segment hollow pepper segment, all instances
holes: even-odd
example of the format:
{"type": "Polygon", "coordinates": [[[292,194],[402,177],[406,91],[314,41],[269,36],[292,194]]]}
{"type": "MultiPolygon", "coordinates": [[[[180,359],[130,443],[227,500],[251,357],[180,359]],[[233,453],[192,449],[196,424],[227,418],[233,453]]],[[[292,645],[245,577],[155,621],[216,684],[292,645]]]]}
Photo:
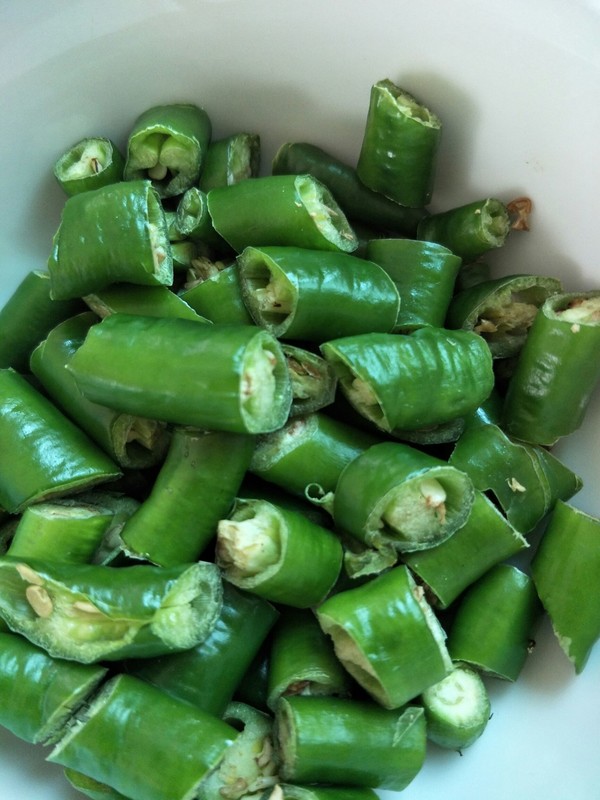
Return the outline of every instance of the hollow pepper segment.
{"type": "Polygon", "coordinates": [[[328,339],[373,331],[390,332],[394,327],[400,306],[400,298],[394,283],[385,271],[375,263],[343,252],[326,252],[304,248],[268,247],[246,247],[238,257],[241,284],[244,300],[255,322],[270,331],[276,338],[321,342],[328,339]]]}
{"type": "Polygon", "coordinates": [[[388,709],[399,708],[448,675],[452,668],[451,660],[446,648],[444,631],[424,596],[423,589],[416,584],[407,567],[399,566],[372,579],[355,588],[339,592],[329,598],[316,609],[316,616],[323,631],[331,637],[337,657],[347,670],[378,704],[388,709]]]}
{"type": "Polygon", "coordinates": [[[109,566],[11,558],[5,556],[0,561],[0,612],[10,628],[44,649],[52,656],[86,663],[135,657],[147,657],[190,648],[206,638],[214,627],[222,602],[222,585],[217,567],[213,563],[199,562],[168,569],[147,565],[114,568],[109,566]]]}
{"type": "Polygon", "coordinates": [[[146,110],[136,119],[128,138],[124,177],[126,181],[149,179],[161,197],[170,197],[179,195],[198,182],[204,158],[211,139],[212,129],[210,118],[204,109],[190,103],[155,106],[146,110]]]}
{"type": "Polygon", "coordinates": [[[321,345],[321,353],[331,364],[338,377],[340,389],[357,412],[385,432],[423,430],[456,420],[476,409],[491,393],[494,383],[491,354],[485,342],[476,334],[466,331],[448,331],[442,328],[423,327],[407,335],[372,333],[332,340],[321,345]]]}
{"type": "Polygon", "coordinates": [[[66,494],[118,478],[121,474],[119,467],[77,427],[23,377],[10,368],[0,370],[0,439],[2,446],[0,453],[0,506],[11,513],[19,513],[30,504],[66,494]]]}
{"type": "Polygon", "coordinates": [[[63,208],[60,224],[54,237],[48,268],[51,280],[51,295],[53,299],[64,300],[83,296],[117,282],[137,283],[144,285],[170,285],[173,280],[173,262],[165,215],[159,197],[149,181],[142,180],[113,184],[68,198],[63,208]]]}
{"type": "Polygon", "coordinates": [[[216,188],[208,192],[208,207],[215,229],[238,254],[247,246],[294,246],[314,249],[340,251],[350,253],[358,247],[358,240],[345,215],[327,187],[309,175],[273,175],[250,179],[225,187],[216,188]],[[256,213],[260,207],[260,216],[256,213]]]}
{"type": "Polygon", "coordinates": [[[438,116],[408,92],[387,79],[382,79],[371,87],[369,105],[362,144],[356,169],[359,179],[372,190],[377,191],[405,206],[421,208],[430,202],[435,178],[437,155],[441,133],[442,123],[438,116]]]}
{"type": "Polygon", "coordinates": [[[221,139],[211,141],[206,152],[198,187],[205,192],[221,186],[231,185],[250,178],[257,177],[260,171],[261,151],[260,137],[257,133],[239,132],[221,139]]]}
{"type": "Polygon", "coordinates": [[[333,513],[336,526],[365,544],[376,549],[392,547],[401,553],[426,549],[446,540],[466,522],[474,501],[474,487],[466,473],[431,455],[405,444],[393,442],[383,442],[372,446],[348,464],[340,475],[334,494],[333,513]]]}
{"type": "Polygon", "coordinates": [[[584,669],[593,646],[600,637],[600,520],[559,500],[553,511],[531,566],[533,580],[542,603],[549,616],[556,636],[560,646],[573,665],[577,674],[584,669]]]}
{"type": "Polygon", "coordinates": [[[341,570],[343,553],[342,546],[338,538],[333,532],[314,523],[300,513],[264,500],[238,498],[230,517],[219,521],[216,546],[216,562],[223,571],[223,577],[241,589],[253,592],[269,600],[300,608],[309,608],[322,601],[333,587],[341,570]]]}
{"type": "Polygon", "coordinates": [[[114,314],[91,328],[85,340],[67,365],[82,393],[95,402],[109,405],[124,412],[203,429],[229,431],[235,433],[264,433],[278,429],[286,421],[292,402],[291,383],[280,344],[268,332],[253,326],[231,325],[200,325],[190,320],[114,314]]]}
{"type": "Polygon", "coordinates": [[[125,159],[116,144],[111,140],[105,137],[87,137],[74,144],[57,159],[54,165],[54,175],[58,183],[68,196],[99,188],[122,180],[125,163],[125,159]]]}

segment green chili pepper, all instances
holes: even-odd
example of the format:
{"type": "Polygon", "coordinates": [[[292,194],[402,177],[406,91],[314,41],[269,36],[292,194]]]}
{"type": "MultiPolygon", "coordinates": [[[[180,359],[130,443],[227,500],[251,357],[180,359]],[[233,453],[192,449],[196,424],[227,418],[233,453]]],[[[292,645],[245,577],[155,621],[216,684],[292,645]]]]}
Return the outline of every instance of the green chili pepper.
{"type": "Polygon", "coordinates": [[[387,79],[378,82],[371,87],[369,106],[361,149],[356,169],[359,179],[372,190],[377,191],[403,205],[420,208],[428,204],[431,198],[442,124],[439,118],[413,96],[387,79]]]}
{"type": "Polygon", "coordinates": [[[421,699],[424,708],[427,725],[427,737],[439,746],[460,751],[474,743],[483,733],[491,717],[491,703],[483,680],[475,670],[463,665],[456,665],[450,674],[423,692],[421,699]]]}
{"type": "Polygon", "coordinates": [[[377,548],[390,544],[399,551],[414,551],[431,547],[447,539],[466,522],[474,501],[474,490],[471,480],[466,474],[442,460],[404,444],[393,442],[383,442],[372,446],[348,464],[340,475],[334,495],[333,513],[336,526],[368,545],[377,548]]]}
{"type": "Polygon", "coordinates": [[[401,301],[400,307],[394,330],[398,332],[408,332],[423,325],[444,326],[447,310],[451,300],[458,271],[461,265],[461,259],[446,248],[438,244],[407,239],[396,239],[382,238],[368,242],[366,257],[378,264],[388,273],[396,285],[401,301]]]}
{"type": "Polygon", "coordinates": [[[51,295],[53,299],[62,300],[83,296],[116,282],[126,282],[147,285],[170,285],[173,280],[172,254],[164,212],[157,194],[152,188],[149,181],[134,181],[114,184],[68,198],[64,206],[59,227],[54,237],[52,251],[48,264],[51,281],[51,295]]]}
{"type": "Polygon", "coordinates": [[[104,667],[80,664],[75,662],[55,659],[19,635],[0,633],[0,695],[2,699],[0,706],[0,724],[25,741],[32,743],[47,743],[55,741],[61,734],[72,716],[94,691],[103,679],[107,671],[104,667]]]}
{"type": "Polygon", "coordinates": [[[337,784],[369,787],[401,791],[416,777],[424,762],[426,746],[425,722],[423,708],[409,707],[391,711],[372,703],[331,697],[296,697],[282,698],[277,708],[275,733],[281,760],[280,777],[295,784],[337,784]]]}
{"type": "Polygon", "coordinates": [[[213,141],[209,144],[200,177],[199,186],[202,191],[207,192],[211,189],[234,184],[249,178],[257,177],[260,169],[261,149],[260,135],[252,133],[240,132],[219,140],[213,141]]]}
{"type": "Polygon", "coordinates": [[[513,441],[494,423],[481,423],[473,427],[468,427],[458,440],[448,461],[469,475],[477,489],[492,492],[511,524],[523,534],[533,530],[559,499],[567,500],[581,489],[583,480],[544,448],[513,441]]]}
{"type": "Polygon", "coordinates": [[[581,673],[585,666],[593,646],[600,636],[600,521],[595,518],[558,500],[531,565],[534,583],[541,601],[550,618],[554,632],[562,649],[574,666],[576,673],[581,673]]]}
{"type": "Polygon", "coordinates": [[[113,492],[98,490],[92,490],[77,495],[76,498],[62,500],[63,504],[75,504],[79,501],[95,507],[102,513],[110,513],[111,521],[99,546],[93,556],[91,563],[116,566],[117,564],[122,565],[126,561],[123,551],[123,546],[120,536],[121,531],[126,521],[139,507],[141,501],[118,492],[113,492]]]}
{"type": "Polygon", "coordinates": [[[146,657],[193,647],[209,635],[215,624],[222,601],[221,580],[216,566],[205,561],[166,569],[148,565],[115,568],[106,566],[49,561],[12,559],[5,555],[0,561],[0,611],[10,628],[44,649],[53,657],[70,659],[86,663],[130,657],[146,657]]]}
{"type": "Polygon", "coordinates": [[[325,495],[334,491],[343,468],[367,448],[379,441],[378,437],[348,425],[322,413],[316,412],[305,416],[296,417],[284,425],[280,430],[259,438],[250,465],[250,471],[259,477],[276,485],[297,496],[305,497],[308,486],[315,488],[319,494],[325,495]]]}
{"type": "Polygon", "coordinates": [[[510,217],[506,205],[496,198],[485,198],[442,212],[430,215],[419,223],[416,237],[421,240],[436,242],[447,247],[465,262],[473,261],[490,250],[503,246],[510,232],[510,217]]]}
{"type": "Polygon", "coordinates": [[[230,186],[212,189],[208,194],[208,205],[214,228],[238,254],[247,246],[293,246],[311,249],[351,252],[356,249],[358,241],[343,212],[329,190],[322,184],[310,175],[274,175],[250,179],[230,186]]]}
{"type": "Polygon", "coordinates": [[[6,554],[14,558],[26,560],[30,558],[45,560],[55,560],[72,563],[89,563],[93,558],[113,520],[113,516],[109,510],[87,504],[73,502],[69,503],[58,501],[37,503],[25,509],[20,519],[6,554]]]}
{"type": "Polygon", "coordinates": [[[68,782],[72,786],[78,791],[93,800],[128,800],[130,799],[105,784],[95,780],[84,774],[76,770],[65,768],[64,774],[68,782]]]}
{"type": "Polygon", "coordinates": [[[12,513],[18,513],[31,503],[67,494],[100,483],[116,479],[120,474],[118,467],[88,439],[86,435],[59,411],[24,378],[11,369],[0,369],[0,439],[2,446],[0,453],[0,506],[12,513]]]}
{"type": "Polygon", "coordinates": [[[221,252],[227,250],[228,246],[222,237],[214,229],[208,206],[207,193],[196,187],[190,187],[181,197],[177,206],[176,215],[176,222],[178,230],[187,238],[203,244],[210,250],[221,252]]]}
{"type": "Polygon", "coordinates": [[[474,286],[457,293],[451,301],[446,321],[447,328],[473,330],[486,340],[494,357],[503,358],[516,356],[520,351],[539,308],[548,297],[561,291],[561,281],[548,277],[529,275],[513,275],[480,282],[474,286]]]}
{"type": "Polygon", "coordinates": [[[597,357],[600,340],[600,290],[583,293],[562,293],[551,296],[544,303],[536,316],[507,389],[503,417],[503,424],[508,434],[522,440],[550,446],[560,438],[574,431],[581,425],[592,394],[600,378],[600,361],[597,357]]]}
{"type": "Polygon", "coordinates": [[[275,607],[262,598],[252,594],[240,591],[225,581],[223,587],[223,604],[213,629],[206,639],[198,645],[183,652],[129,662],[126,667],[128,672],[151,683],[169,694],[191,703],[216,716],[221,717],[279,615],[275,607]]]}
{"type": "Polygon", "coordinates": [[[192,561],[200,557],[204,549],[215,536],[218,523],[231,509],[251,459],[254,447],[253,437],[223,432],[176,427],[173,433],[168,451],[149,496],[127,521],[121,533],[121,539],[128,554],[162,566],[171,566],[192,561]]]}
{"type": "Polygon", "coordinates": [[[269,712],[267,704],[268,682],[268,676],[270,657],[270,644],[268,638],[263,644],[238,684],[234,694],[234,699],[248,704],[257,709],[269,712]]]}
{"type": "Polygon", "coordinates": [[[327,339],[375,331],[390,332],[394,327],[400,306],[400,299],[394,283],[384,270],[374,263],[343,252],[326,252],[293,247],[246,247],[238,257],[242,290],[245,303],[256,323],[264,327],[278,338],[321,342],[327,339]]]}
{"type": "Polygon", "coordinates": [[[448,649],[454,661],[463,662],[494,677],[510,681],[517,679],[534,644],[532,635],[543,610],[531,578],[515,566],[508,564],[497,564],[465,592],[458,606],[448,637],[448,649]]]}
{"type": "Polygon", "coordinates": [[[492,502],[482,492],[476,491],[473,505],[467,521],[447,540],[429,549],[403,554],[403,560],[424,585],[428,596],[438,608],[446,608],[466,589],[495,565],[528,548],[528,542],[507,520],[492,502]]]}
{"type": "Polygon", "coordinates": [[[382,430],[387,432],[425,429],[460,418],[477,408],[490,394],[494,380],[491,355],[485,342],[476,334],[466,331],[447,331],[441,328],[423,327],[403,336],[383,333],[362,334],[326,342],[321,347],[322,354],[332,365],[338,377],[340,388],[355,409],[382,430]]]}
{"type": "Polygon", "coordinates": [[[211,121],[205,110],[195,105],[183,103],[153,107],[142,113],[136,120],[128,138],[127,153],[124,175],[126,181],[149,178],[162,198],[179,195],[198,182],[203,162],[212,134],[211,121]]]}
{"type": "Polygon", "coordinates": [[[238,498],[229,518],[219,521],[216,548],[216,562],[222,569],[224,578],[239,588],[255,593],[272,601],[300,608],[308,608],[322,601],[336,582],[341,569],[343,553],[340,541],[333,532],[312,522],[301,514],[266,501],[238,498]]]}
{"type": "Polygon", "coordinates": [[[56,160],[54,167],[54,175],[57,181],[67,195],[71,196],[86,191],[97,189],[122,180],[125,160],[115,143],[106,137],[89,137],[81,140],[71,147],[56,160]]]}
{"type": "Polygon", "coordinates": [[[337,657],[352,676],[382,707],[389,709],[398,708],[416,697],[425,689],[445,677],[453,667],[445,645],[445,633],[426,600],[423,591],[415,583],[407,567],[400,566],[370,580],[358,587],[334,594],[316,609],[317,618],[324,632],[331,636],[337,657]]]}
{"type": "Polygon", "coordinates": [[[199,325],[189,320],[114,314],[91,328],[84,342],[70,360],[68,366],[84,396],[124,412],[203,429],[220,430],[238,433],[262,433],[278,429],[287,418],[291,404],[291,384],[280,345],[268,332],[252,326],[199,325]]]}
{"type": "Polygon", "coordinates": [[[331,642],[321,629],[313,613],[307,610],[286,608],[272,633],[269,670],[267,704],[274,712],[280,697],[293,695],[312,696],[330,695],[347,696],[350,692],[350,683],[348,675],[335,655],[331,642]]]}
{"type": "Polygon", "coordinates": [[[28,273],[0,311],[0,329],[2,333],[0,340],[0,368],[11,367],[21,373],[28,372],[30,355],[33,350],[56,325],[86,308],[80,299],[62,301],[52,300],[50,296],[50,278],[47,272],[33,271],[28,273]]]}
{"type": "Polygon", "coordinates": [[[282,795],[276,794],[271,796],[271,800],[376,800],[377,796],[374,790],[364,787],[356,787],[340,785],[336,786],[301,786],[292,784],[282,783],[278,787],[282,795]]]}
{"type": "Polygon", "coordinates": [[[289,344],[282,344],[282,348],[286,361],[291,381],[293,398],[290,413],[290,418],[315,412],[333,403],[337,386],[337,380],[329,364],[320,356],[306,349],[289,344]]]}
{"type": "Polygon", "coordinates": [[[262,793],[272,790],[278,782],[277,769],[277,755],[274,751],[272,733],[273,722],[269,715],[246,704],[234,701],[227,708],[223,716],[223,721],[241,732],[233,744],[226,752],[218,768],[208,776],[202,787],[201,797],[205,800],[239,800],[246,797],[260,797],[262,793]]]}
{"type": "Polygon", "coordinates": [[[353,168],[319,147],[308,143],[285,143],[279,148],[272,162],[272,174],[309,174],[327,186],[344,212],[353,223],[357,221],[376,228],[395,232],[408,236],[415,235],[419,221],[427,214],[423,208],[412,208],[399,204],[379,193],[368,188],[359,178],[353,168]]]}
{"type": "Polygon", "coordinates": [[[104,783],[132,800],[187,800],[199,794],[206,779],[218,766],[228,749],[237,737],[237,732],[229,725],[184,701],[180,701],[131,676],[119,675],[108,683],[83,713],[77,716],[70,730],[56,745],[48,756],[48,761],[82,772],[100,783],[104,783]]]}
{"type": "Polygon", "coordinates": [[[66,368],[75,352],[81,346],[90,328],[98,321],[94,314],[87,312],[68,319],[56,326],[32,353],[30,364],[31,370],[53,401],[112,458],[123,468],[145,468],[155,465],[164,457],[169,441],[169,434],[164,423],[149,418],[118,412],[109,405],[101,405],[89,400],[82,395],[70,371],[66,368]]]}
{"type": "Polygon", "coordinates": [[[492,278],[490,265],[479,260],[462,264],[456,279],[455,288],[456,293],[457,293],[475,286],[480,283],[489,281],[492,278]]]}
{"type": "Polygon", "coordinates": [[[250,325],[254,324],[251,316],[244,303],[239,275],[239,268],[236,262],[212,261],[206,258],[195,258],[192,263],[188,272],[188,279],[180,293],[181,298],[200,314],[215,323],[250,325]]]}
{"type": "Polygon", "coordinates": [[[206,323],[210,321],[201,316],[178,295],[165,286],[144,286],[132,284],[117,284],[87,295],[83,298],[89,308],[102,318],[115,313],[136,314],[146,316],[169,317],[176,317],[206,323]]]}

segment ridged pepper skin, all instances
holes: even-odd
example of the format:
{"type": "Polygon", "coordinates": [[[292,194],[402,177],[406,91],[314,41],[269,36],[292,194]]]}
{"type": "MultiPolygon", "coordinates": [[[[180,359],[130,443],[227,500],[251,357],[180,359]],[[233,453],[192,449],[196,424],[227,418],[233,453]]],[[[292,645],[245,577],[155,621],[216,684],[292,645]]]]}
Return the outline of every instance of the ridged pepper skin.
{"type": "Polygon", "coordinates": [[[315,612],[322,630],[331,637],[337,656],[348,671],[376,702],[388,709],[399,708],[448,675],[453,666],[445,644],[445,633],[426,600],[422,588],[417,586],[407,567],[402,565],[380,575],[355,588],[336,593],[319,606],[315,612]]]}
{"type": "Polygon", "coordinates": [[[399,238],[379,238],[368,241],[366,257],[378,264],[388,273],[396,285],[401,301],[394,332],[408,332],[424,325],[444,327],[446,314],[453,295],[456,278],[462,263],[461,259],[446,248],[435,243],[399,238]]]}
{"type": "Polygon", "coordinates": [[[11,367],[22,374],[29,370],[29,358],[33,350],[57,324],[70,317],[85,310],[85,305],[79,298],[63,301],[53,300],[50,296],[50,278],[48,272],[33,270],[26,275],[6,303],[0,310],[0,329],[2,333],[0,340],[0,368],[11,367]]]}
{"type": "Polygon", "coordinates": [[[341,473],[334,493],[333,514],[336,527],[367,545],[378,549],[390,546],[401,552],[410,552],[431,547],[447,539],[466,522],[474,501],[474,490],[471,480],[466,474],[444,461],[400,442],[383,442],[371,446],[347,465],[341,473]]]}
{"type": "Polygon", "coordinates": [[[32,503],[66,494],[118,478],[121,473],[119,467],[45,397],[35,389],[27,380],[12,369],[1,369],[0,374],[0,439],[2,446],[0,453],[0,507],[12,513],[18,513],[32,503]]]}
{"type": "Polygon", "coordinates": [[[168,569],[147,565],[120,567],[68,563],[60,561],[10,558],[5,555],[0,561],[0,612],[10,628],[44,649],[52,656],[87,663],[138,657],[147,657],[186,649],[194,646],[207,637],[215,625],[222,604],[222,586],[217,566],[208,562],[199,562],[168,569]]]}
{"type": "Polygon", "coordinates": [[[311,249],[352,252],[358,247],[358,240],[342,210],[327,187],[309,175],[271,175],[251,179],[232,185],[211,190],[208,194],[208,207],[215,229],[238,254],[247,246],[295,246],[311,249]]]}
{"type": "Polygon", "coordinates": [[[343,252],[326,252],[304,248],[263,246],[265,247],[246,247],[238,257],[242,290],[245,303],[256,323],[265,328],[279,339],[322,342],[329,339],[374,331],[389,332],[394,328],[400,306],[400,297],[393,281],[383,269],[374,263],[343,252]]]}
{"type": "Polygon", "coordinates": [[[597,355],[600,344],[600,290],[581,293],[561,293],[552,296],[545,301],[536,316],[507,389],[502,421],[505,429],[510,436],[529,442],[549,446],[580,427],[594,390],[600,379],[600,360],[597,355]]]}
{"type": "Polygon", "coordinates": [[[121,674],[112,679],[96,697],[85,712],[78,717],[67,734],[57,743],[48,756],[49,761],[83,773],[111,787],[131,800],[185,800],[198,795],[204,780],[218,765],[238,735],[234,728],[184,701],[179,700],[132,676],[121,674]]]}
{"type": "Polygon", "coordinates": [[[600,637],[600,520],[559,500],[555,507],[531,565],[532,577],[540,599],[550,618],[557,640],[578,674],[584,669],[593,646],[600,637]]]}
{"type": "Polygon", "coordinates": [[[73,145],[58,158],[54,165],[54,175],[58,183],[68,196],[74,195],[86,191],[94,190],[122,180],[125,163],[125,159],[116,144],[111,140],[105,137],[89,137],[81,140],[73,145]]]}
{"type": "Polygon", "coordinates": [[[212,631],[202,643],[185,651],[152,658],[127,662],[126,671],[154,685],[167,693],[186,701],[217,717],[222,717],[228,704],[279,616],[278,610],[267,601],[253,594],[241,591],[225,581],[223,585],[223,602],[219,616],[212,631]]]}
{"type": "Polygon", "coordinates": [[[491,393],[494,383],[492,360],[488,347],[479,335],[466,331],[448,331],[442,328],[424,327],[402,336],[383,333],[372,333],[332,340],[321,345],[321,353],[332,365],[338,377],[340,388],[352,406],[384,432],[421,430],[455,420],[475,410],[491,393]]]}
{"type": "Polygon", "coordinates": [[[295,696],[280,699],[275,718],[276,741],[281,757],[280,776],[284,781],[296,784],[337,784],[386,789],[400,791],[410,784],[419,772],[424,762],[426,746],[425,722],[423,708],[413,706],[392,710],[384,709],[375,703],[330,697],[319,698],[295,696]]]}
{"type": "Polygon", "coordinates": [[[198,182],[206,152],[212,136],[212,124],[207,112],[202,108],[190,103],[153,106],[143,112],[136,120],[128,136],[126,160],[123,177],[127,181],[143,179],[151,179],[154,187],[161,197],[171,197],[179,195],[198,182]]]}
{"type": "Polygon", "coordinates": [[[72,715],[92,694],[106,675],[107,670],[104,666],[86,665],[54,658],[21,636],[10,633],[0,633],[0,724],[22,739],[30,743],[48,743],[57,739],[69,722],[72,715]]]}
{"type": "Polygon", "coordinates": [[[134,558],[142,558],[160,566],[173,566],[200,558],[203,551],[216,536],[218,522],[228,513],[234,502],[253,453],[255,437],[225,432],[176,427],[173,431],[168,451],[149,494],[139,508],[126,522],[120,535],[126,552],[134,558]]]}
{"type": "Polygon", "coordinates": [[[501,679],[514,682],[519,676],[534,642],[533,635],[543,610],[531,577],[515,566],[505,563],[497,564],[467,590],[461,598],[448,635],[448,649],[453,660],[472,666],[486,674],[501,679]]]}
{"type": "Polygon", "coordinates": [[[487,342],[494,358],[510,358],[518,355],[527,337],[530,328],[540,307],[547,298],[562,291],[562,286],[559,280],[544,276],[518,274],[482,281],[471,287],[457,292],[450,302],[446,319],[446,327],[453,329],[473,330],[481,335],[487,342]]]}
{"type": "Polygon", "coordinates": [[[437,157],[442,125],[440,119],[412,95],[388,79],[384,79],[372,85],[364,134],[356,169],[358,177],[366,186],[405,206],[421,208],[430,202],[435,176],[437,157]]]}
{"type": "Polygon", "coordinates": [[[272,171],[274,175],[289,174],[309,174],[328,187],[344,212],[355,226],[357,222],[381,230],[394,232],[407,236],[415,236],[419,221],[428,213],[422,208],[412,208],[402,205],[367,187],[358,177],[355,169],[328,152],[313,144],[301,142],[289,142],[283,144],[276,153],[272,163],[272,171]]]}
{"type": "Polygon", "coordinates": [[[114,184],[68,198],[63,208],[60,224],[54,238],[48,265],[51,281],[51,295],[53,299],[64,300],[83,296],[117,282],[137,283],[144,285],[170,285],[173,280],[172,255],[165,215],[158,196],[149,181],[133,181],[114,184]]]}
{"type": "Polygon", "coordinates": [[[237,433],[265,433],[279,428],[286,421],[292,401],[291,384],[280,345],[268,332],[255,326],[229,325],[200,325],[190,320],[114,314],[91,328],[84,342],[67,364],[82,393],[91,400],[125,412],[186,426],[237,433]]]}
{"type": "Polygon", "coordinates": [[[66,367],[72,357],[83,342],[91,327],[99,321],[93,312],[82,312],[56,325],[30,355],[30,369],[54,403],[88,435],[105,453],[124,469],[145,468],[156,465],[164,456],[168,446],[170,436],[165,424],[159,421],[121,412],[108,405],[98,404],[86,398],[79,390],[72,374],[66,367]]]}

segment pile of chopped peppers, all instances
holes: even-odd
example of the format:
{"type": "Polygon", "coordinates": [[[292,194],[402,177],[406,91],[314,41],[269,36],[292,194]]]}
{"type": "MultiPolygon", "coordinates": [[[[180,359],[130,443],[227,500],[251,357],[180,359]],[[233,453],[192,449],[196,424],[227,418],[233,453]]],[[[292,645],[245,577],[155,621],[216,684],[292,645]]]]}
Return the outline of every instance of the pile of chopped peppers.
{"type": "Polygon", "coordinates": [[[568,293],[557,278],[522,273],[494,278],[484,256],[529,228],[530,201],[485,197],[433,214],[430,209],[442,121],[415,97],[386,79],[372,85],[362,145],[353,167],[311,142],[283,142],[265,175],[258,132],[237,131],[216,141],[208,111],[191,103],[154,106],[135,119],[124,148],[102,135],[77,142],[57,159],[53,173],[67,196],[45,270],[28,274],[0,313],[0,724],[27,742],[45,745],[70,784],[87,797],[115,800],[374,800],[376,789],[402,790],[418,776],[429,746],[461,751],[482,736],[490,718],[489,681],[517,681],[544,613],[549,615],[560,646],[579,674],[600,636],[600,521],[569,505],[583,481],[549,449],[580,425],[600,378],[600,290],[568,293]]]}

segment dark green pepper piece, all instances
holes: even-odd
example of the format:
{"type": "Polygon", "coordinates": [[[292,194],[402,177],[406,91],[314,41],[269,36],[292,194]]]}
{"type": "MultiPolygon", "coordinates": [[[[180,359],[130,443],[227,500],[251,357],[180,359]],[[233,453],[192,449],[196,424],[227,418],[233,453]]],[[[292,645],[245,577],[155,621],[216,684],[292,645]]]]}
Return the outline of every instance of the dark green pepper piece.
{"type": "Polygon", "coordinates": [[[203,162],[212,134],[211,121],[205,110],[193,104],[183,103],[152,107],[141,114],[136,120],[128,138],[126,163],[124,173],[125,180],[150,179],[161,197],[170,197],[179,195],[198,182],[203,162]]]}
{"type": "Polygon", "coordinates": [[[189,320],[114,314],[91,328],[84,342],[67,364],[82,393],[95,402],[109,405],[124,412],[203,429],[228,431],[235,433],[263,433],[278,429],[287,419],[292,399],[291,386],[280,344],[267,332],[254,326],[200,325],[189,320]]]}
{"type": "Polygon", "coordinates": [[[97,317],[90,311],[68,319],[56,326],[33,352],[30,361],[31,370],[53,401],[112,458],[123,468],[145,468],[155,465],[164,457],[169,441],[169,434],[164,423],[145,417],[118,412],[109,405],[102,405],[89,400],[82,395],[71,373],[66,367],[73,355],[83,342],[91,326],[97,323],[97,317]]]}
{"type": "Polygon", "coordinates": [[[447,328],[472,330],[481,335],[487,341],[494,358],[504,358],[516,356],[520,351],[539,308],[548,297],[561,291],[561,284],[559,280],[548,277],[529,275],[513,275],[481,282],[474,286],[457,293],[452,300],[449,307],[446,322],[447,328]]]}
{"type": "Polygon", "coordinates": [[[18,513],[30,504],[66,494],[118,478],[121,470],[92,441],[24,378],[11,369],[1,369],[0,374],[0,440],[2,444],[0,451],[0,506],[12,513],[18,513]]]}
{"type": "Polygon", "coordinates": [[[54,175],[57,181],[67,195],[71,196],[86,191],[97,189],[122,180],[125,160],[115,143],[106,137],[91,137],[80,140],[58,158],[54,166],[54,175]]]}
{"type": "Polygon", "coordinates": [[[507,389],[503,414],[503,424],[508,434],[524,441],[549,446],[580,427],[594,390],[600,378],[600,360],[597,356],[600,345],[600,290],[581,293],[561,293],[552,296],[545,301],[535,318],[507,389]]]}
{"type": "Polygon", "coordinates": [[[86,295],[83,299],[89,307],[93,311],[101,318],[117,313],[134,314],[145,316],[174,317],[206,323],[210,321],[200,315],[179,296],[165,286],[146,286],[121,283],[101,289],[94,293],[86,295]]]}
{"type": "Polygon", "coordinates": [[[197,258],[192,261],[188,275],[188,279],[180,293],[181,298],[203,316],[215,323],[251,325],[255,324],[243,300],[238,263],[214,262],[206,258],[197,258]]]}
{"type": "Polygon", "coordinates": [[[222,600],[222,587],[218,570],[213,563],[200,562],[167,569],[148,565],[116,567],[4,557],[0,561],[0,612],[12,630],[20,633],[55,657],[74,660],[84,663],[138,657],[148,657],[193,647],[208,636],[216,623],[222,600]]]}
{"type": "Polygon", "coordinates": [[[64,206],[59,227],[54,237],[52,252],[47,264],[51,280],[51,295],[53,299],[62,300],[83,296],[116,282],[126,282],[147,285],[170,285],[173,280],[172,254],[165,217],[159,198],[149,181],[134,181],[114,184],[68,198],[64,206]]]}
{"type": "Polygon", "coordinates": [[[442,124],[437,116],[408,92],[400,88],[387,78],[378,82],[371,87],[370,100],[363,140],[356,170],[359,178],[366,186],[406,206],[421,208],[430,202],[435,175],[437,156],[442,124]]]}
{"type": "Polygon", "coordinates": [[[400,306],[400,298],[393,282],[384,269],[370,261],[342,252],[326,252],[293,247],[246,247],[238,257],[241,284],[244,300],[255,322],[268,330],[277,338],[321,342],[329,339],[374,331],[389,332],[394,328],[400,306]]]}
{"type": "Polygon", "coordinates": [[[344,212],[352,222],[353,226],[358,221],[368,226],[409,236],[415,235],[418,223],[426,214],[424,209],[411,208],[397,203],[381,194],[370,189],[357,177],[356,170],[321,148],[309,143],[285,143],[278,150],[273,160],[272,167],[273,174],[309,174],[327,186],[344,212]]]}
{"type": "Polygon", "coordinates": [[[246,246],[292,246],[310,249],[340,251],[349,253],[356,249],[358,241],[343,212],[327,187],[309,175],[272,175],[247,180],[240,183],[211,190],[208,194],[208,206],[214,228],[236,252],[240,253],[246,246]]]}

